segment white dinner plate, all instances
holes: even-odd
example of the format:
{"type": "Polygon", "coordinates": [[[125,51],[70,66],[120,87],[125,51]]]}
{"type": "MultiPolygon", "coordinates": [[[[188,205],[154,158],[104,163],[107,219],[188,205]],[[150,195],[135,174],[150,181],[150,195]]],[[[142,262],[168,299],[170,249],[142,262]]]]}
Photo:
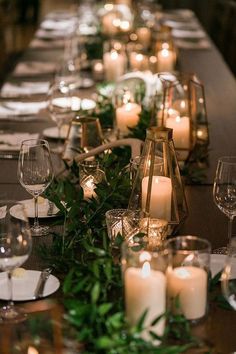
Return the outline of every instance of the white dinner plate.
{"type": "Polygon", "coordinates": [[[95,100],[83,98],[85,99],[80,99],[79,97],[73,96],[71,98],[63,97],[58,97],[53,99],[53,105],[62,108],[66,108],[69,106],[71,106],[72,111],[77,111],[81,109],[84,110],[93,110],[96,106],[96,102],[94,101],[95,100]]]}
{"type": "MultiPolygon", "coordinates": [[[[41,272],[33,270],[26,270],[21,277],[12,277],[13,295],[13,301],[23,301],[34,300],[34,294],[41,272]]],[[[43,297],[49,296],[55,292],[59,288],[60,284],[59,280],[51,274],[46,282],[45,287],[43,293],[43,297]]],[[[0,275],[0,299],[4,300],[8,300],[9,298],[7,282],[7,273],[3,271],[0,275]]]]}
{"type": "MultiPolygon", "coordinates": [[[[43,130],[43,136],[47,138],[54,139],[59,139],[59,132],[57,127],[51,127],[43,130]]],[[[63,126],[61,130],[61,139],[66,139],[68,133],[69,127],[70,126],[63,126]]]]}
{"type": "MultiPolygon", "coordinates": [[[[54,205],[52,210],[50,210],[49,202],[47,199],[39,198],[38,209],[38,217],[41,218],[48,218],[55,217],[59,211],[59,209],[54,205]]],[[[35,218],[34,201],[33,199],[26,199],[28,200],[23,200],[18,202],[24,205],[26,214],[27,214],[28,218],[35,218]]],[[[18,206],[14,205],[11,209],[11,215],[16,218],[20,219],[21,218],[21,214],[18,206]]]]}
{"type": "MultiPolygon", "coordinates": [[[[225,264],[226,256],[227,255],[215,254],[211,254],[210,267],[212,273],[212,277],[213,277],[219,272],[223,270],[225,264]]],[[[236,258],[231,260],[233,261],[231,262],[232,266],[232,272],[231,277],[232,279],[236,278],[236,258]]]]}

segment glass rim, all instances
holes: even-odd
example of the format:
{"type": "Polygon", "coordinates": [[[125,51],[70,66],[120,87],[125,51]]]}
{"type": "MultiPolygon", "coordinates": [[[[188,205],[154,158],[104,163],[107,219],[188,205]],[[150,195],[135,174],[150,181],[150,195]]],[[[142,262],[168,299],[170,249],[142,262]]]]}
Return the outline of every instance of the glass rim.
{"type": "Polygon", "coordinates": [[[124,215],[125,215],[126,211],[127,213],[127,214],[134,211],[131,211],[133,210],[123,208],[119,208],[115,209],[116,208],[108,210],[107,210],[105,214],[105,216],[112,216],[116,218],[118,218],[124,215]],[[119,212],[124,213],[121,215],[120,216],[112,214],[116,212],[116,213],[119,212]]]}
{"type": "Polygon", "coordinates": [[[36,146],[45,145],[49,146],[48,141],[44,139],[40,139],[41,138],[37,139],[26,139],[21,142],[21,145],[24,145],[29,147],[36,146]],[[34,144],[33,143],[33,142],[38,142],[34,144]]]}
{"type": "Polygon", "coordinates": [[[178,251],[183,252],[190,251],[188,252],[197,251],[201,252],[206,251],[211,252],[211,244],[207,239],[199,237],[200,236],[190,235],[179,235],[181,236],[177,236],[165,241],[164,244],[164,249],[168,251],[172,249],[177,251],[177,249],[169,247],[170,246],[175,244],[176,243],[181,243],[181,241],[196,241],[201,244],[204,245],[206,246],[204,247],[202,247],[195,250],[193,248],[192,250],[187,248],[179,248],[178,251]]]}
{"type": "Polygon", "coordinates": [[[233,156],[227,155],[223,156],[222,156],[218,159],[218,163],[222,163],[231,164],[236,163],[236,155],[231,155],[233,156]]]}

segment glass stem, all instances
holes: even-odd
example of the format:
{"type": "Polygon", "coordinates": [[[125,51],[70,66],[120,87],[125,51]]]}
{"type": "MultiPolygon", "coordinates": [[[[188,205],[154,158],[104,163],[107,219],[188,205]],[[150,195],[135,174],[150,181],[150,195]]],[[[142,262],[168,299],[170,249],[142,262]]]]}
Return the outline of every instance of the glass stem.
{"type": "Polygon", "coordinates": [[[62,134],[62,124],[60,124],[62,123],[58,124],[58,138],[59,146],[62,146],[63,145],[62,134]]]}
{"type": "Polygon", "coordinates": [[[34,196],[34,201],[35,215],[34,224],[34,228],[38,228],[39,227],[38,214],[38,196],[34,196]]]}
{"type": "Polygon", "coordinates": [[[234,217],[232,216],[231,215],[228,219],[228,245],[230,244],[232,236],[232,230],[234,217]]]}
{"type": "Polygon", "coordinates": [[[13,296],[12,281],[12,272],[10,271],[7,272],[8,284],[8,289],[9,295],[8,308],[14,307],[13,306],[13,296]]]}

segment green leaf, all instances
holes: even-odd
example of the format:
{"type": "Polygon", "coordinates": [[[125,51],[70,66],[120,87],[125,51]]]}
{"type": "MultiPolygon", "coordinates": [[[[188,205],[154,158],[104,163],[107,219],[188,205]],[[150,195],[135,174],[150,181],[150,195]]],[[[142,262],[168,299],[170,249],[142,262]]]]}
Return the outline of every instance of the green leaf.
{"type": "Polygon", "coordinates": [[[92,303],[96,303],[99,297],[100,293],[100,283],[97,281],[94,285],[91,292],[91,297],[92,303]]]}
{"type": "Polygon", "coordinates": [[[103,304],[98,307],[98,311],[101,316],[103,316],[109,312],[113,306],[113,304],[111,303],[105,303],[103,304]]]}

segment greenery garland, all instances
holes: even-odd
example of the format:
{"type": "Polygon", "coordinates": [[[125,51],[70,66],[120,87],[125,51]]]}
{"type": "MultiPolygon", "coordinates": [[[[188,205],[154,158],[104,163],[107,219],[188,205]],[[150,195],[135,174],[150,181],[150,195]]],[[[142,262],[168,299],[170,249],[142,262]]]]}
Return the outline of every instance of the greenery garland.
{"type": "MultiPolygon", "coordinates": [[[[41,248],[41,255],[56,271],[62,279],[63,301],[65,308],[65,318],[68,324],[74,328],[76,341],[83,349],[83,353],[91,354],[96,353],[118,354],[139,353],[175,354],[184,352],[188,349],[194,347],[204,347],[204,343],[192,336],[189,322],[181,315],[173,316],[168,310],[165,314],[167,326],[160,346],[154,346],[152,342],[146,342],[140,336],[143,326],[145,314],[140,319],[139,323],[133,328],[129,328],[125,319],[123,295],[123,288],[119,258],[119,252],[114,254],[110,246],[105,223],[105,211],[114,208],[126,208],[130,192],[130,180],[127,165],[129,157],[125,148],[114,149],[112,154],[105,154],[100,160],[100,166],[105,172],[107,178],[97,185],[95,190],[98,197],[84,200],[83,191],[80,186],[78,166],[74,163],[71,167],[67,166],[67,174],[59,180],[55,180],[46,196],[57,205],[64,219],[63,232],[58,234],[53,234],[53,242],[51,247],[45,246],[41,248]]],[[[219,279],[215,278],[210,284],[214,288],[219,279]]],[[[151,335],[156,339],[156,335],[150,331],[151,335]]],[[[121,240],[119,236],[117,239],[118,245],[121,240]]]]}

